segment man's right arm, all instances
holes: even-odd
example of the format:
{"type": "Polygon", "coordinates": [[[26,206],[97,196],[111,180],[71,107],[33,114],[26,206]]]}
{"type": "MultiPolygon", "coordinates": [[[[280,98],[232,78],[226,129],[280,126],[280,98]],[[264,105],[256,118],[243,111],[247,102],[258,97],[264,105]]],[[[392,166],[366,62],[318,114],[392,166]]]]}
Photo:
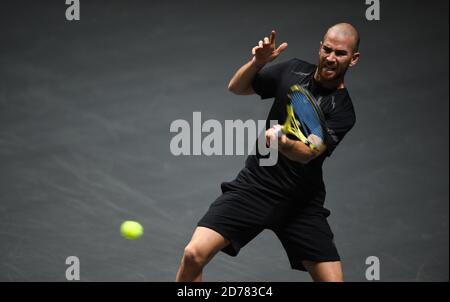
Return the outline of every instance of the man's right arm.
{"type": "Polygon", "coordinates": [[[230,81],[228,88],[232,93],[239,95],[247,95],[256,94],[252,86],[252,82],[255,77],[257,73],[263,66],[257,66],[253,58],[247,63],[241,67],[239,69],[234,75],[230,81]]]}
{"type": "Polygon", "coordinates": [[[256,93],[252,87],[252,83],[256,75],[267,63],[272,61],[283,51],[288,47],[287,43],[283,43],[277,48],[275,48],[275,37],[276,33],[273,29],[271,33],[270,38],[266,37],[262,40],[260,40],[257,46],[253,47],[252,52],[253,56],[251,60],[240,68],[234,75],[230,81],[228,88],[230,91],[238,95],[248,95],[256,93]]]}

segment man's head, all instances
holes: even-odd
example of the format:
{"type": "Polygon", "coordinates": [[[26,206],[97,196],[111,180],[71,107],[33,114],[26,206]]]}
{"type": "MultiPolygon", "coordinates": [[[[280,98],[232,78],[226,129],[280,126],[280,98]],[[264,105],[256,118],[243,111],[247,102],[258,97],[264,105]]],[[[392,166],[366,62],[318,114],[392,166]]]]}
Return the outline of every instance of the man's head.
{"type": "Polygon", "coordinates": [[[344,77],[348,68],[357,64],[360,55],[358,51],[360,38],[357,30],[351,25],[347,23],[339,23],[329,28],[320,43],[319,58],[318,66],[314,78],[328,88],[339,88],[343,87],[344,77]]]}

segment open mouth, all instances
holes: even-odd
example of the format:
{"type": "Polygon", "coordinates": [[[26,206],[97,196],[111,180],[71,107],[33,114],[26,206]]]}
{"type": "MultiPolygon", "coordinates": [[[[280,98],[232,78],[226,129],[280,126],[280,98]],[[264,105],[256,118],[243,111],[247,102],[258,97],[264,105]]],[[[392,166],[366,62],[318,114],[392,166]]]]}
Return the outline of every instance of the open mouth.
{"type": "Polygon", "coordinates": [[[336,72],[337,67],[336,69],[336,67],[332,67],[324,66],[322,70],[325,75],[330,76],[334,75],[336,72]]]}

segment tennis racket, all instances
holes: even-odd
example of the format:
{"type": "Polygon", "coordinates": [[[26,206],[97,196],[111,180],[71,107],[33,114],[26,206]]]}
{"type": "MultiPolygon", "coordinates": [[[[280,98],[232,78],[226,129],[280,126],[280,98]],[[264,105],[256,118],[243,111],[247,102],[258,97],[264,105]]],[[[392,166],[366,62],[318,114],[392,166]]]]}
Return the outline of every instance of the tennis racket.
{"type": "Polygon", "coordinates": [[[290,134],[297,138],[313,150],[321,150],[326,145],[324,144],[325,136],[324,138],[325,120],[323,114],[315,99],[309,91],[297,84],[291,87],[288,95],[290,102],[287,106],[287,117],[284,124],[275,128],[275,132],[278,138],[279,137],[284,134],[290,134]]]}

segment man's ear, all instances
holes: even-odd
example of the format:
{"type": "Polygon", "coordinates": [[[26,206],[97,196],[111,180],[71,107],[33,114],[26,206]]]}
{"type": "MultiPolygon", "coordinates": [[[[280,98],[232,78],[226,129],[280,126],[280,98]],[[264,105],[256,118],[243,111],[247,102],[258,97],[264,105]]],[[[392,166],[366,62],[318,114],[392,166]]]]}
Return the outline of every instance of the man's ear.
{"type": "Polygon", "coordinates": [[[352,57],[351,61],[349,65],[351,67],[355,66],[358,62],[360,57],[360,53],[358,52],[357,52],[353,54],[352,57]]]}

